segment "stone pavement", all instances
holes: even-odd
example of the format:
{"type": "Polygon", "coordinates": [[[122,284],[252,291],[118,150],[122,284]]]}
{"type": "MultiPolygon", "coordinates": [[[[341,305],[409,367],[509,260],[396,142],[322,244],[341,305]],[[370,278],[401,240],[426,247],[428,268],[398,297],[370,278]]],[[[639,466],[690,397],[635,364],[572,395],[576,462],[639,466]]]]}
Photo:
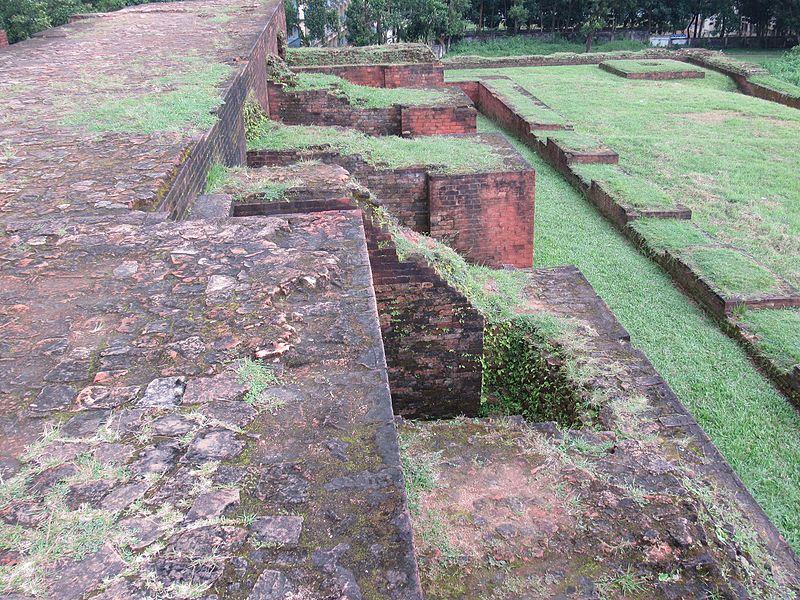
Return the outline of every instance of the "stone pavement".
{"type": "Polygon", "coordinates": [[[43,36],[12,45],[0,54],[0,217],[16,219],[126,213],[130,208],[154,209],[162,199],[178,165],[186,158],[186,150],[212,125],[209,112],[220,104],[223,85],[250,52],[250,45],[264,26],[272,4],[252,0],[203,0],[195,2],[149,4],[100,15],[43,32],[43,36]]]}
{"type": "Polygon", "coordinates": [[[360,211],[174,223],[135,213],[123,218],[96,217],[59,223],[9,223],[0,244],[0,311],[2,378],[3,483],[0,487],[0,590],[38,597],[77,598],[105,589],[98,598],[192,597],[303,598],[417,598],[417,578],[379,326],[360,211]]]}

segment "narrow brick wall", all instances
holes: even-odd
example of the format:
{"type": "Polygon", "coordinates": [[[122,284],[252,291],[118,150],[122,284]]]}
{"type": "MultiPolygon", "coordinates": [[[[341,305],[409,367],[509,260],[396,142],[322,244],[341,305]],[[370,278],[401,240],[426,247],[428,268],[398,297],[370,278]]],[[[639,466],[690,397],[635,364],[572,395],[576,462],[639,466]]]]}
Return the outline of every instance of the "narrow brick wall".
{"type": "Polygon", "coordinates": [[[6,31],[1,29],[0,30],[0,48],[6,47],[9,46],[9,43],[6,31]]]}
{"type": "Polygon", "coordinates": [[[270,117],[290,125],[316,125],[349,127],[374,136],[401,135],[401,108],[397,106],[382,108],[364,108],[351,106],[346,99],[339,98],[325,90],[288,91],[281,85],[270,82],[268,86],[270,110],[270,117]]]}
{"type": "Polygon", "coordinates": [[[535,183],[535,172],[531,170],[447,176],[432,173],[429,177],[430,227],[431,236],[446,242],[472,262],[494,266],[511,265],[521,268],[531,268],[533,261],[535,183]]]}
{"type": "Polygon", "coordinates": [[[432,88],[444,86],[444,66],[437,63],[422,63],[416,64],[382,65],[339,65],[292,67],[293,71],[333,74],[359,85],[390,88],[401,87],[421,88],[428,87],[432,88]]]}
{"type": "Polygon", "coordinates": [[[398,105],[382,108],[367,108],[351,105],[347,100],[325,90],[290,91],[284,85],[268,82],[268,88],[270,117],[289,125],[316,125],[348,127],[369,135],[379,136],[396,135],[417,136],[443,134],[458,134],[475,133],[477,113],[467,97],[463,97],[463,104],[456,98],[452,104],[437,106],[404,106],[398,105]]]}
{"type": "Polygon", "coordinates": [[[400,262],[390,235],[364,213],[369,253],[387,363],[393,403],[395,413],[414,418],[439,418],[460,415],[477,416],[480,408],[484,319],[462,294],[453,288],[420,258],[400,262]]]}
{"type": "Polygon", "coordinates": [[[285,16],[282,2],[276,2],[265,26],[248,54],[248,63],[232,80],[225,94],[223,103],[216,113],[218,120],[215,125],[185,151],[175,169],[175,175],[159,207],[159,211],[168,212],[172,218],[179,218],[183,216],[191,201],[204,190],[208,170],[217,161],[229,166],[242,165],[246,159],[246,143],[242,110],[248,94],[252,91],[266,111],[269,105],[266,72],[266,56],[278,54],[278,31],[285,31],[285,16]]]}

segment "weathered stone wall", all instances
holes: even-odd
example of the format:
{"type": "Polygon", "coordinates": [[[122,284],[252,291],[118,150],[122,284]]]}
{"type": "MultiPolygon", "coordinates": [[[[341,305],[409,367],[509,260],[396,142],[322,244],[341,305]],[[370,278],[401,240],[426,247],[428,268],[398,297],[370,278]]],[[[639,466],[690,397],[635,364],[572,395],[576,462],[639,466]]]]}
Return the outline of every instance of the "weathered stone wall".
{"type": "Polygon", "coordinates": [[[217,111],[218,122],[185,152],[175,170],[176,174],[158,210],[169,212],[171,217],[176,218],[183,215],[192,199],[204,190],[208,170],[216,161],[231,166],[244,164],[246,157],[246,143],[242,111],[245,100],[251,91],[265,110],[269,108],[266,72],[266,56],[278,54],[278,34],[285,31],[285,15],[282,2],[276,2],[268,8],[272,11],[262,32],[255,41],[249,54],[247,65],[234,76],[225,94],[223,103],[217,111]]]}
{"type": "Polygon", "coordinates": [[[399,261],[390,234],[365,212],[365,226],[376,297],[395,413],[412,418],[436,418],[460,415],[477,416],[480,409],[484,319],[462,294],[453,288],[419,257],[399,261]]]}
{"type": "Polygon", "coordinates": [[[346,99],[337,97],[328,90],[313,90],[295,91],[287,90],[284,86],[270,82],[268,86],[269,98],[269,114],[271,118],[290,125],[314,125],[337,126],[352,128],[367,134],[376,136],[401,135],[401,108],[397,105],[384,108],[363,108],[350,105],[346,99]]]}
{"type": "Polygon", "coordinates": [[[427,168],[423,167],[416,167],[388,170],[379,170],[367,163],[360,156],[344,155],[319,149],[305,152],[293,151],[248,151],[247,165],[253,168],[290,164],[304,157],[320,160],[326,163],[340,165],[353,175],[373,193],[380,205],[386,207],[401,224],[421,233],[429,233],[430,227],[427,168]]]}
{"type": "Polygon", "coordinates": [[[420,63],[422,64],[368,65],[337,65],[292,67],[296,72],[326,73],[339,76],[353,83],[366,86],[391,88],[402,87],[420,88],[431,87],[429,88],[440,87],[444,84],[444,66],[438,63],[420,63]]]}
{"type": "Polygon", "coordinates": [[[432,237],[442,240],[473,262],[499,267],[507,264],[528,269],[533,263],[535,172],[531,170],[449,176],[430,173],[428,183],[430,207],[430,233],[432,237]]]}
{"type": "Polygon", "coordinates": [[[523,268],[532,266],[535,192],[535,174],[533,169],[459,175],[431,172],[424,166],[380,171],[357,156],[345,156],[322,149],[305,151],[248,151],[248,166],[255,168],[266,166],[290,164],[305,156],[342,166],[373,192],[379,204],[387,208],[400,223],[420,233],[427,233],[449,244],[471,261],[496,266],[508,264],[523,268]]]}

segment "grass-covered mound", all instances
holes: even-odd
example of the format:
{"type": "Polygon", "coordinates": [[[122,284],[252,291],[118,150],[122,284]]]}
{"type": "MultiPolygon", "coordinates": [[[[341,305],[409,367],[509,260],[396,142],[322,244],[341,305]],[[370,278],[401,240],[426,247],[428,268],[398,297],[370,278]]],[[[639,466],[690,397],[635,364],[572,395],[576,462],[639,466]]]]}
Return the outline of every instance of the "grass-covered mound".
{"type": "Polygon", "coordinates": [[[449,104],[459,97],[457,93],[447,88],[436,89],[380,88],[357,85],[335,75],[316,73],[305,73],[301,72],[296,75],[294,84],[286,87],[287,91],[327,90],[339,97],[345,99],[350,105],[366,108],[383,108],[398,105],[407,105],[430,106],[449,104]]]}
{"type": "Polygon", "coordinates": [[[359,155],[364,160],[377,168],[396,169],[417,166],[427,166],[434,170],[453,174],[492,171],[507,168],[503,157],[491,145],[481,142],[479,138],[436,136],[428,136],[409,139],[391,136],[383,137],[373,137],[348,129],[318,126],[287,126],[268,119],[261,119],[251,130],[248,139],[248,150],[308,150],[322,147],[346,155],[359,155]]]}

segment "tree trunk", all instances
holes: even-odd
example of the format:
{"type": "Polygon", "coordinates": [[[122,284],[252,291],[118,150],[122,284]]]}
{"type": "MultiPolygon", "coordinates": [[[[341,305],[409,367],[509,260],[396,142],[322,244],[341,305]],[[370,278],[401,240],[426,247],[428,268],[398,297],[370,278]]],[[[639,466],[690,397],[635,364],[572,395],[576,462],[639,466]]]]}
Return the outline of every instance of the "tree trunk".
{"type": "Polygon", "coordinates": [[[585,48],[586,53],[590,53],[591,52],[594,35],[594,32],[590,32],[587,36],[586,41],[586,50],[585,48]]]}

